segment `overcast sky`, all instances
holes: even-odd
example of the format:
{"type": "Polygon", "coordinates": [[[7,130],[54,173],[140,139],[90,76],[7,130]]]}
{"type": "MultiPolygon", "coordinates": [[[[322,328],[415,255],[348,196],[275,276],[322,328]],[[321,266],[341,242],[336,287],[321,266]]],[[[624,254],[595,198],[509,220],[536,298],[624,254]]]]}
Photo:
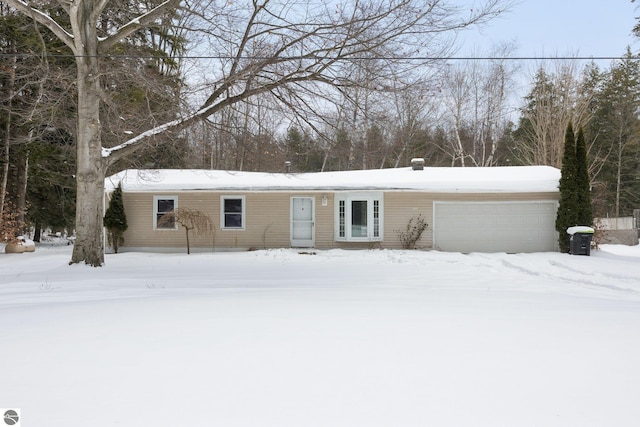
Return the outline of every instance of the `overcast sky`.
{"type": "Polygon", "coordinates": [[[480,33],[476,32],[464,34],[460,40],[463,45],[460,55],[479,50],[484,51],[495,42],[508,41],[515,41],[518,47],[517,56],[576,56],[598,57],[621,56],[626,52],[626,48],[629,44],[635,54],[640,50],[640,43],[630,34],[635,22],[634,17],[640,14],[640,10],[636,10],[637,4],[627,0],[521,0],[510,11],[494,21],[480,33]]]}

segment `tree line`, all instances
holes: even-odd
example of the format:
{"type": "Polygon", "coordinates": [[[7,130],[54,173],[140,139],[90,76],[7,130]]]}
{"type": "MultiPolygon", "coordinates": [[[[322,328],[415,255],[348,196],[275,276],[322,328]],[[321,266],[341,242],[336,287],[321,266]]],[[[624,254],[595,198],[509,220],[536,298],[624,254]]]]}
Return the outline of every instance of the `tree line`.
{"type": "Polygon", "coordinates": [[[577,60],[550,61],[540,66],[526,85],[530,90],[521,98],[509,98],[518,77],[513,64],[470,62],[449,67],[438,77],[437,86],[417,85],[394,91],[371,94],[364,106],[349,105],[357,111],[349,111],[346,104],[324,118],[320,125],[283,114],[275,114],[265,104],[246,105],[243,111],[229,110],[190,131],[191,165],[204,168],[280,172],[285,171],[285,162],[290,160],[292,172],[304,172],[399,167],[409,165],[412,157],[425,157],[428,166],[440,167],[449,166],[471,167],[482,166],[545,165],[561,168],[567,124],[584,129],[588,169],[594,215],[601,217],[630,216],[640,204],[640,59],[629,51],[603,69],[594,63],[579,66],[577,60]],[[255,121],[255,116],[267,119],[255,121]]]}
{"type": "Polygon", "coordinates": [[[604,216],[625,215],[638,205],[638,77],[637,59],[630,51],[604,71],[592,64],[580,69],[575,63],[544,63],[532,79],[525,99],[514,99],[515,87],[523,83],[517,62],[508,59],[516,47],[508,44],[495,46],[484,61],[449,61],[457,32],[488,23],[510,6],[508,0],[484,0],[470,12],[444,0],[369,0],[344,4],[279,0],[225,2],[207,0],[185,3],[175,0],[74,0],[70,2],[0,0],[0,218],[9,213],[39,229],[45,226],[75,230],[78,236],[71,261],[102,265],[102,195],[105,176],[125,168],[205,168],[279,172],[291,161],[291,172],[363,169],[407,166],[412,157],[424,157],[431,166],[495,166],[543,164],[561,167],[565,126],[570,122],[584,129],[595,214],[604,216]]]}

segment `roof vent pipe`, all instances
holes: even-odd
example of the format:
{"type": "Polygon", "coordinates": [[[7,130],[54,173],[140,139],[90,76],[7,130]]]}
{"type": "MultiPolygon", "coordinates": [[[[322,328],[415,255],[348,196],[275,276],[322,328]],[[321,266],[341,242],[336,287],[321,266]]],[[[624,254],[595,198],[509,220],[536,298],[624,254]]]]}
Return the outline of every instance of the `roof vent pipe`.
{"type": "Polygon", "coordinates": [[[291,161],[285,161],[285,173],[291,173],[291,161]]]}
{"type": "Polygon", "coordinates": [[[413,170],[423,170],[424,168],[425,160],[422,158],[413,158],[411,161],[411,165],[413,170]]]}

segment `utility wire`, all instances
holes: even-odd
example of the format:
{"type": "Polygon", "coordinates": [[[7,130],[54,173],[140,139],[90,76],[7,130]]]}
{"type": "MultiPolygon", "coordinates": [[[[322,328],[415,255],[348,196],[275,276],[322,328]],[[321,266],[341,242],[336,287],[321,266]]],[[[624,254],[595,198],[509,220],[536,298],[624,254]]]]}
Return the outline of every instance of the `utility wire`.
{"type": "MultiPolygon", "coordinates": [[[[560,60],[586,60],[590,61],[609,60],[639,60],[640,56],[526,56],[504,57],[482,56],[446,57],[412,56],[385,57],[381,56],[365,57],[344,57],[340,58],[329,56],[307,55],[301,55],[297,56],[281,56],[277,59],[286,60],[340,60],[344,61],[365,60],[386,60],[441,61],[537,61],[560,60]]],[[[92,56],[97,58],[110,59],[155,59],[160,60],[165,59],[184,60],[188,59],[195,60],[209,59],[226,60],[235,60],[236,56],[206,55],[163,56],[147,55],[105,55],[92,56]]],[[[0,53],[0,58],[34,58],[38,57],[59,58],[87,58],[91,56],[81,56],[69,54],[52,54],[18,53],[0,53]]],[[[273,59],[273,57],[263,56],[245,56],[240,59],[247,60],[266,60],[273,59]]]]}

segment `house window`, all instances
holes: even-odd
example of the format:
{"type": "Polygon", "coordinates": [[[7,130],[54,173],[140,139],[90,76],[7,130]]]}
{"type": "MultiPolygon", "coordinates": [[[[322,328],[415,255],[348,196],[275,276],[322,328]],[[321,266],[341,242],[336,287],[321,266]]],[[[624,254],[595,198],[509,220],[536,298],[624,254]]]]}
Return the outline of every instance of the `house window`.
{"type": "Polygon", "coordinates": [[[339,233],[338,237],[341,238],[345,238],[346,236],[345,219],[345,212],[346,214],[345,205],[345,200],[340,200],[339,203],[339,223],[338,230],[339,228],[339,233]]]}
{"type": "Polygon", "coordinates": [[[382,206],[383,198],[382,193],[347,193],[336,197],[337,202],[336,207],[336,240],[343,241],[378,241],[382,240],[382,206]]]}
{"type": "Polygon", "coordinates": [[[175,196],[154,196],[154,214],[153,223],[154,229],[165,230],[170,230],[177,229],[177,225],[175,219],[175,211],[178,206],[178,198],[175,196]]]}
{"type": "Polygon", "coordinates": [[[351,200],[351,237],[356,238],[364,238],[368,237],[367,215],[368,211],[367,206],[367,200],[351,200]]]}
{"type": "Polygon", "coordinates": [[[245,200],[244,196],[222,196],[221,201],[221,229],[245,229],[245,200]]]}
{"type": "Polygon", "coordinates": [[[379,238],[380,236],[380,200],[374,198],[373,203],[373,237],[375,238],[379,238]]]}

